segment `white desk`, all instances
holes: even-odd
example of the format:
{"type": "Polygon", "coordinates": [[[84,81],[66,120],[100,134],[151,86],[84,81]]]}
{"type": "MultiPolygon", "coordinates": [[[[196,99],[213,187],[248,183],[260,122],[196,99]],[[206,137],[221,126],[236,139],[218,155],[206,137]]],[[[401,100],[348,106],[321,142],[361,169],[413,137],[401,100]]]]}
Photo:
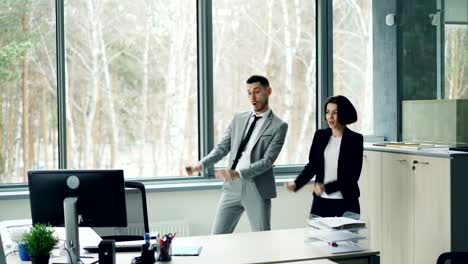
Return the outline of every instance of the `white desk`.
{"type": "MultiPolygon", "coordinates": [[[[197,256],[189,257],[186,256],[182,257],[173,256],[172,261],[168,262],[157,262],[157,264],[162,264],[166,263],[171,264],[187,263],[199,264],[203,263],[208,264],[224,264],[226,263],[231,264],[252,263],[250,262],[243,262],[234,258],[227,256],[222,260],[213,260],[201,257],[201,256],[195,257],[197,256]]],[[[314,260],[298,261],[286,262],[289,264],[336,264],[338,263],[327,259],[316,259],[314,260]]],[[[135,254],[122,253],[117,255],[116,263],[121,264],[130,264],[132,257],[128,257],[135,254]],[[124,257],[121,255],[127,255],[124,257]]],[[[287,263],[285,262],[269,261],[267,262],[253,262],[256,263],[287,263]]],[[[228,254],[230,252],[225,252],[228,254]]]]}
{"type": "Polygon", "coordinates": [[[309,260],[301,261],[287,262],[290,264],[337,264],[337,262],[334,262],[327,259],[320,259],[318,260],[309,260]]]}
{"type": "MultiPolygon", "coordinates": [[[[376,257],[380,252],[375,251],[365,251],[336,254],[331,254],[309,244],[304,243],[305,228],[298,229],[278,230],[263,232],[236,233],[234,234],[177,238],[173,241],[173,246],[203,246],[200,256],[172,256],[172,263],[180,264],[213,263],[276,263],[296,261],[326,260],[327,259],[340,263],[371,263],[371,259],[376,257]]],[[[128,257],[136,254],[117,254],[117,263],[128,263],[128,257]]],[[[317,263],[315,262],[303,262],[306,263],[317,263]]]]}
{"type": "MultiPolygon", "coordinates": [[[[176,237],[173,242],[173,246],[203,246],[200,256],[173,256],[172,261],[167,263],[183,264],[212,263],[234,264],[245,263],[280,263],[288,262],[306,264],[304,263],[316,264],[331,263],[326,261],[328,259],[335,262],[348,264],[355,263],[371,263],[380,252],[371,250],[356,252],[336,254],[331,254],[320,249],[312,245],[304,243],[304,239],[305,229],[296,229],[278,230],[262,232],[239,233],[224,235],[202,236],[180,238],[176,237]]],[[[138,253],[118,253],[115,261],[119,264],[129,264],[134,256],[140,255],[138,253]]],[[[8,264],[13,264],[20,263],[17,255],[7,258],[8,264]]]]}

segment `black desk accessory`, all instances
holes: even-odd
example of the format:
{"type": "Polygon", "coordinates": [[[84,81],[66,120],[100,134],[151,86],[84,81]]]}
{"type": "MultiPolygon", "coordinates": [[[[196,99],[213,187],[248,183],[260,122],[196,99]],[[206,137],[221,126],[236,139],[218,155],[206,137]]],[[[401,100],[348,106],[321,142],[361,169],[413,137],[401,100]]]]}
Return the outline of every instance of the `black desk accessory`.
{"type": "Polygon", "coordinates": [[[141,255],[138,257],[133,258],[132,263],[133,264],[152,264],[156,262],[155,255],[156,251],[157,253],[157,248],[155,245],[151,245],[149,246],[146,244],[142,244],[141,247],[141,255]]]}
{"type": "Polygon", "coordinates": [[[99,247],[99,253],[98,251],[99,259],[99,263],[102,264],[115,264],[115,241],[113,240],[102,240],[99,244],[98,249],[99,247]]]}

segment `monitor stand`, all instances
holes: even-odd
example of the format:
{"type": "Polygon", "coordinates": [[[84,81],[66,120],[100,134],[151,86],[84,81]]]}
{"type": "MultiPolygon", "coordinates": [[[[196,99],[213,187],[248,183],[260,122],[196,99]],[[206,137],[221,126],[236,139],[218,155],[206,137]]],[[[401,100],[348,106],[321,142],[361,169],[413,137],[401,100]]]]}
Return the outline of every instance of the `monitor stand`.
{"type": "Polygon", "coordinates": [[[80,264],[80,253],[79,238],[78,219],[76,207],[76,203],[78,199],[77,197],[69,197],[64,199],[63,206],[64,204],[64,218],[66,237],[65,246],[65,250],[67,250],[69,258],[69,263],[74,264],[80,264]]]}

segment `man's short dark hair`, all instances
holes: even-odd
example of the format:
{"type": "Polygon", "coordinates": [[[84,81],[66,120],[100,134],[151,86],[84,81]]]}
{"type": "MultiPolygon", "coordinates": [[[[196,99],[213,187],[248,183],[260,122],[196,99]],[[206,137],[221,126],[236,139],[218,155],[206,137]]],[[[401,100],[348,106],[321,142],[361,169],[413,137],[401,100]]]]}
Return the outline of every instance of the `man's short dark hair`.
{"type": "Polygon", "coordinates": [[[249,84],[255,83],[258,82],[265,88],[268,88],[269,86],[269,82],[267,78],[263,76],[257,75],[252,75],[251,77],[247,79],[246,83],[249,84]]]}
{"type": "MultiPolygon", "coordinates": [[[[357,119],[358,119],[356,110],[352,103],[344,96],[340,95],[328,97],[324,104],[324,112],[326,115],[327,107],[328,103],[333,103],[337,105],[338,114],[338,121],[343,125],[348,125],[353,123],[357,121],[357,119]]],[[[325,119],[326,121],[326,118],[324,114],[325,119]]]]}

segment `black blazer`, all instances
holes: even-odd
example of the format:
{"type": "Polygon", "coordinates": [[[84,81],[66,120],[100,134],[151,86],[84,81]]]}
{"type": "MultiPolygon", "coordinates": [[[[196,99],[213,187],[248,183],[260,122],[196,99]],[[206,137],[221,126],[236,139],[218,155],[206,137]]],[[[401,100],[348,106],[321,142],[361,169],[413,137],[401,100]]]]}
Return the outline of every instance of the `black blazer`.
{"type": "MultiPolygon", "coordinates": [[[[338,160],[338,165],[337,180],[329,183],[325,184],[325,190],[327,194],[332,193],[340,190],[344,199],[359,199],[360,193],[358,183],[362,167],[363,151],[363,136],[345,127],[343,132],[338,160]]],[[[295,181],[297,191],[310,181],[316,175],[315,183],[323,183],[324,179],[324,151],[333,132],[330,128],[322,129],[316,131],[313,140],[309,155],[309,161],[295,181]]]]}

